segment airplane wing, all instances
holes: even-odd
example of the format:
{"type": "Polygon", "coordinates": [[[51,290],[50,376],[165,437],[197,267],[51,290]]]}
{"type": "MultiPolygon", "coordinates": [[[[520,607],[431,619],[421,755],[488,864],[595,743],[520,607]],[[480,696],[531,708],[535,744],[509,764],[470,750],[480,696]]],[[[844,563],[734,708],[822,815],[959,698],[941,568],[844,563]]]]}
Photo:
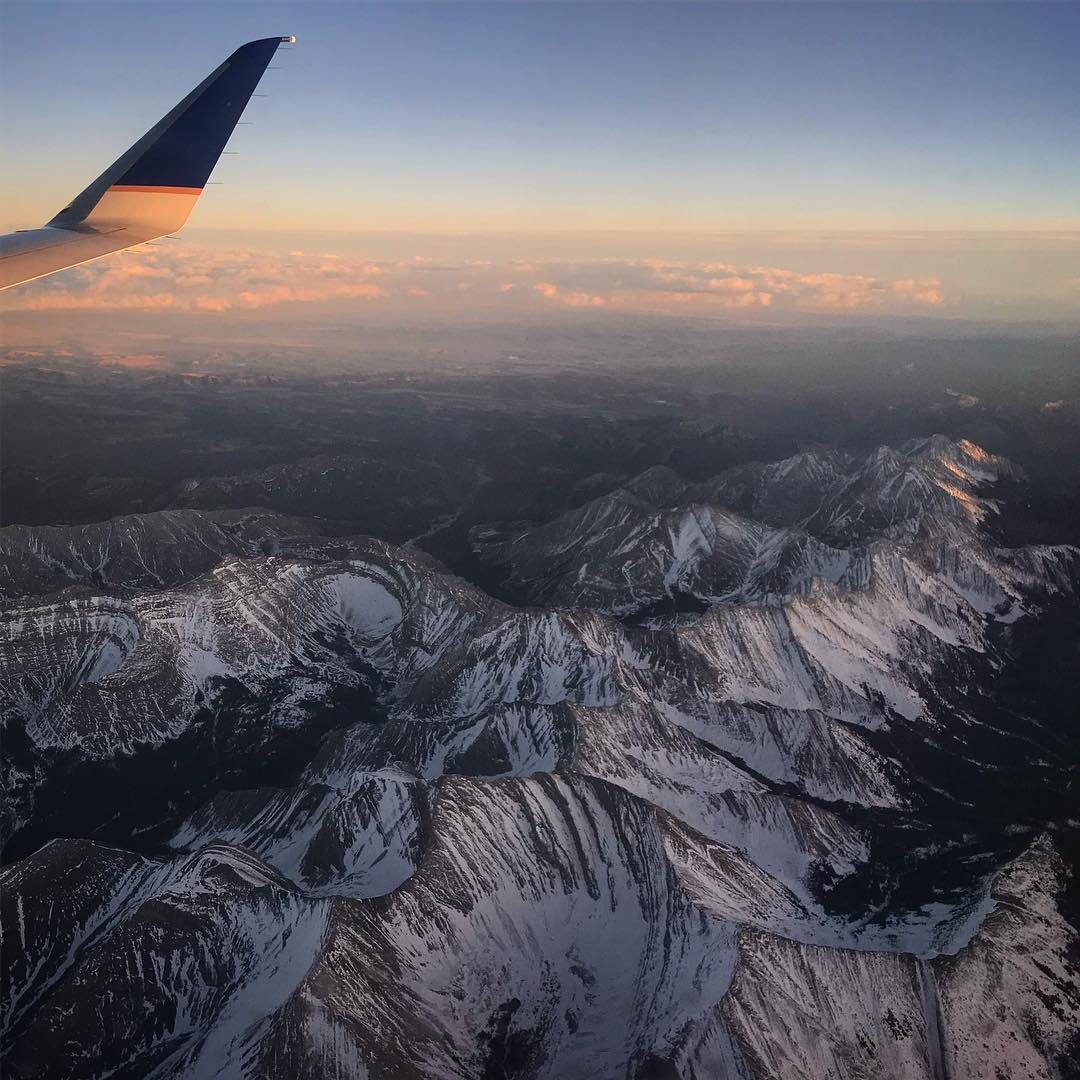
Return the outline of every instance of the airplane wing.
{"type": "Polygon", "coordinates": [[[186,222],[258,82],[280,44],[295,41],[293,37],[272,37],[243,44],[175,107],[45,226],[0,237],[0,290],[175,232],[186,222]]]}

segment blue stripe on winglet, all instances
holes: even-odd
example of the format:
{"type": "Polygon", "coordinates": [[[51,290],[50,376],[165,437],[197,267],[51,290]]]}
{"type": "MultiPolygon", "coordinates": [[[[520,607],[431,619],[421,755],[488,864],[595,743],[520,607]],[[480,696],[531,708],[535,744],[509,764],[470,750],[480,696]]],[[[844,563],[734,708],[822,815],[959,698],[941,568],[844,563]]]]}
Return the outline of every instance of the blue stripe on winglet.
{"type": "Polygon", "coordinates": [[[108,188],[114,186],[152,186],[198,188],[204,187],[256,86],[283,38],[273,37],[249,42],[238,49],[57,216],[48,223],[52,226],[76,226],[86,218],[108,188]]]}
{"type": "Polygon", "coordinates": [[[206,183],[254,90],[280,43],[281,38],[270,38],[249,43],[236,50],[217,71],[203,91],[156,141],[115,183],[119,185],[155,185],[202,188],[206,183]]]}

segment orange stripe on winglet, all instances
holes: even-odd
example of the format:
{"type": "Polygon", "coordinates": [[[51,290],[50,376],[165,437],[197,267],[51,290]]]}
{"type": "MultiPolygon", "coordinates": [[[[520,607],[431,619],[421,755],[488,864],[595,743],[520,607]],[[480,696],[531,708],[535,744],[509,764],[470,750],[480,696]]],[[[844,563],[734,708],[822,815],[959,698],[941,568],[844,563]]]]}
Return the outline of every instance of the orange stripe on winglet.
{"type": "Polygon", "coordinates": [[[190,195],[199,195],[203,189],[198,187],[181,187],[134,185],[114,185],[107,190],[117,192],[136,192],[159,193],[190,195]]]}

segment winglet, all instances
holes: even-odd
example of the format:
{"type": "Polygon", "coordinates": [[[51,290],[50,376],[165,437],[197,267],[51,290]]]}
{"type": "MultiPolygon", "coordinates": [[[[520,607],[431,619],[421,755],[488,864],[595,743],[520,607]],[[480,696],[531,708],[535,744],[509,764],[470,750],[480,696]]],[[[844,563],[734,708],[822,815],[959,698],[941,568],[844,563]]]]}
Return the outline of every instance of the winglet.
{"type": "Polygon", "coordinates": [[[262,75],[280,44],[295,41],[295,37],[262,38],[241,46],[111,166],[47,224],[51,227],[97,232],[126,230],[158,236],[175,231],[185,223],[262,75]]]}

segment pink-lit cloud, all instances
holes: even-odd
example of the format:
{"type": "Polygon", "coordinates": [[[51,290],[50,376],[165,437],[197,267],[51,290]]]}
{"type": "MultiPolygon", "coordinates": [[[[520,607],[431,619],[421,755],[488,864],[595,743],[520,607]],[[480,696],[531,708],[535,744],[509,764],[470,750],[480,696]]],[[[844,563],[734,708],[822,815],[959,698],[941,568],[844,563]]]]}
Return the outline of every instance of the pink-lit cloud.
{"type": "Polygon", "coordinates": [[[550,302],[572,306],[605,306],[616,309],[703,314],[769,308],[797,311],[855,311],[890,313],[932,309],[948,302],[940,279],[884,280],[866,275],[829,272],[801,273],[786,268],[757,266],[744,268],[721,262],[694,264],[648,259],[544,267],[544,278],[533,289],[550,302]]]}
{"type": "Polygon", "coordinates": [[[141,251],[82,267],[63,276],[43,281],[20,291],[11,298],[12,307],[24,310],[129,310],[216,313],[262,309],[291,304],[306,304],[379,299],[384,291],[370,280],[381,273],[382,268],[368,260],[347,260],[334,253],[307,253],[294,249],[286,257],[247,250],[227,251],[179,244],[164,251],[141,251]]]}
{"type": "Polygon", "coordinates": [[[154,370],[160,370],[169,367],[163,355],[146,353],[132,354],[120,354],[104,352],[99,352],[95,354],[97,362],[105,366],[113,366],[131,369],[154,370]]]}
{"type": "Polygon", "coordinates": [[[464,304],[512,313],[537,307],[701,315],[756,312],[869,312],[881,314],[927,311],[948,307],[955,299],[939,278],[885,279],[868,275],[830,271],[804,272],[783,267],[741,266],[718,260],[693,263],[661,259],[576,261],[470,260],[443,263],[421,254],[386,262],[332,252],[295,249],[279,254],[248,250],[226,250],[180,242],[107,259],[6,294],[4,303],[10,310],[71,311],[103,310],[216,314],[255,312],[299,306],[335,305],[340,308],[375,303],[379,308],[414,307],[460,311],[464,304]]]}
{"type": "Polygon", "coordinates": [[[536,292],[550,300],[554,300],[567,307],[597,307],[604,306],[607,302],[607,297],[576,290],[564,290],[552,282],[543,281],[536,283],[533,287],[536,292]]]}

